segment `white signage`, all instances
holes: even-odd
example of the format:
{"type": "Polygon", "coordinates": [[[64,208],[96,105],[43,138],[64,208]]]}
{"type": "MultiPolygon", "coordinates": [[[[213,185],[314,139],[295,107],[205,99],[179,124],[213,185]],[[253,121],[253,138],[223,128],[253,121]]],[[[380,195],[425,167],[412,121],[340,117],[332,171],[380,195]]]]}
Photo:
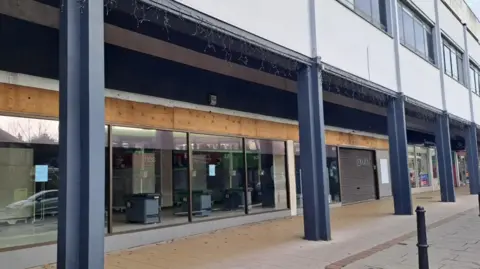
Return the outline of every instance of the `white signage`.
{"type": "Polygon", "coordinates": [[[380,159],[380,163],[381,179],[381,183],[384,184],[388,184],[389,182],[389,177],[388,160],[386,159],[380,159]]]}

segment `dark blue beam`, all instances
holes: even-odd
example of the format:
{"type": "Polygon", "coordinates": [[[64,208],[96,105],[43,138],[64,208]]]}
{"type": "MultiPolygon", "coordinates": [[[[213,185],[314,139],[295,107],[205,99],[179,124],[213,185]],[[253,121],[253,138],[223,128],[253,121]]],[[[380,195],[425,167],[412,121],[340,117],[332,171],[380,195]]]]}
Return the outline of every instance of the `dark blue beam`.
{"type": "Polygon", "coordinates": [[[300,71],[298,75],[298,110],[300,145],[300,161],[302,169],[303,208],[304,216],[304,225],[305,239],[314,241],[323,240],[331,240],[330,214],[328,198],[329,190],[329,184],[326,166],[325,137],[325,132],[321,75],[321,69],[319,64],[307,67],[300,71]]]}
{"type": "Polygon", "coordinates": [[[58,242],[57,251],[58,269],[97,269],[104,268],[105,159],[104,98],[104,46],[103,1],[91,0],[82,1],[72,0],[63,0],[64,5],[60,12],[60,110],[59,114],[60,122],[60,169],[61,177],[59,193],[58,242]]]}
{"type": "Polygon", "coordinates": [[[467,166],[469,174],[469,178],[470,192],[472,194],[478,194],[480,190],[479,188],[480,184],[479,167],[478,148],[477,141],[477,129],[475,123],[471,123],[468,127],[466,131],[467,131],[466,138],[467,162],[467,166]]]}
{"type": "Polygon", "coordinates": [[[410,215],[413,213],[411,192],[411,188],[409,180],[408,158],[407,137],[405,114],[405,104],[403,95],[399,94],[397,98],[390,100],[387,111],[387,119],[389,143],[389,153],[391,176],[393,199],[394,197],[394,213],[397,215],[410,215]]]}
{"type": "Polygon", "coordinates": [[[454,182],[452,160],[452,156],[450,139],[449,120],[449,115],[445,112],[441,113],[443,114],[437,115],[436,124],[436,128],[435,141],[437,149],[438,161],[439,178],[440,182],[441,196],[441,202],[455,202],[455,197],[454,182]]]}

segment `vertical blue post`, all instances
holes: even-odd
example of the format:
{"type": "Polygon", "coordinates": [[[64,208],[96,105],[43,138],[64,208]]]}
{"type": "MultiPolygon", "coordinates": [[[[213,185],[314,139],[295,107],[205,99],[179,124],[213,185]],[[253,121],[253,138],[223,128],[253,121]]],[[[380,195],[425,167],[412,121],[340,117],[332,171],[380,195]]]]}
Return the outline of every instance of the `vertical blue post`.
{"type": "Polygon", "coordinates": [[[57,256],[59,269],[97,269],[104,268],[104,249],[105,175],[104,92],[104,36],[103,1],[91,0],[80,1],[74,0],[63,0],[64,5],[60,11],[60,60],[59,64],[60,76],[60,170],[58,236],[57,256]]]}
{"type": "Polygon", "coordinates": [[[441,197],[441,202],[455,202],[455,194],[454,185],[453,168],[452,161],[451,144],[449,126],[449,115],[444,111],[441,115],[437,115],[436,124],[435,143],[436,143],[438,158],[438,165],[440,185],[441,197]]]}
{"type": "Polygon", "coordinates": [[[331,240],[330,213],[328,200],[329,190],[329,184],[326,166],[325,131],[323,109],[323,99],[321,73],[320,62],[301,70],[298,75],[298,92],[297,96],[300,143],[300,159],[302,171],[303,206],[305,239],[314,241],[323,240],[331,240]]]}
{"type": "MultiPolygon", "coordinates": [[[[469,173],[469,178],[470,194],[478,194],[480,190],[479,167],[478,156],[477,133],[475,121],[475,117],[473,101],[472,85],[470,83],[470,72],[464,72],[464,81],[468,83],[464,84],[469,91],[469,96],[470,118],[471,122],[467,130],[466,136],[467,164],[468,169],[469,173]]],[[[463,61],[463,70],[470,70],[470,64],[468,40],[468,31],[467,24],[463,23],[464,46],[463,61]]]]}
{"type": "Polygon", "coordinates": [[[467,159],[467,166],[469,175],[470,194],[477,195],[480,191],[480,187],[479,189],[480,184],[479,167],[478,150],[477,139],[477,131],[475,123],[471,123],[467,129],[466,139],[467,159]]]}
{"type": "Polygon", "coordinates": [[[409,180],[408,157],[408,153],[406,129],[405,111],[404,96],[400,93],[397,98],[390,100],[387,111],[387,119],[389,143],[389,153],[391,176],[393,198],[394,200],[394,213],[397,215],[409,215],[413,214],[411,191],[410,181],[409,180]]]}

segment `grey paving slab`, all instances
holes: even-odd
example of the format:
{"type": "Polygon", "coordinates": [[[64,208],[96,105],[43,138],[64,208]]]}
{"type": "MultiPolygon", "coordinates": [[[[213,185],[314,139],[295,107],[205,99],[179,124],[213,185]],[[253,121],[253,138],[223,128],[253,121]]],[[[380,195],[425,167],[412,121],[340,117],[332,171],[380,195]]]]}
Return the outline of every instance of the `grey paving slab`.
{"type": "MultiPolygon", "coordinates": [[[[446,269],[450,268],[461,269],[480,269],[480,218],[476,209],[474,209],[464,213],[454,220],[434,228],[429,229],[427,236],[428,236],[430,246],[428,251],[429,257],[429,264],[431,269],[446,269]]],[[[416,243],[416,237],[412,237],[402,242],[387,249],[383,250],[363,259],[355,262],[345,267],[347,269],[368,268],[381,269],[391,269],[418,268],[418,253],[416,243]]]]}

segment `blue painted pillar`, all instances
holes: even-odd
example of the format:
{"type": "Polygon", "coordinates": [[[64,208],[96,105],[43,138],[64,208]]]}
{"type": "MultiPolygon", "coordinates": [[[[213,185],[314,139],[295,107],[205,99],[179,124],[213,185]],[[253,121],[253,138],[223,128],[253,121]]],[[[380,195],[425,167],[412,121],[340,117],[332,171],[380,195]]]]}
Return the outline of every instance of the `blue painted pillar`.
{"type": "Polygon", "coordinates": [[[389,143],[389,155],[393,198],[394,200],[394,213],[397,215],[409,215],[413,214],[411,187],[409,179],[408,158],[408,151],[406,129],[404,94],[399,94],[397,98],[390,100],[387,110],[387,119],[389,143]]]}
{"type": "Polygon", "coordinates": [[[97,269],[104,268],[105,171],[104,86],[104,25],[103,14],[104,10],[103,1],[91,0],[80,1],[76,0],[63,0],[64,5],[60,12],[60,60],[59,64],[60,76],[60,131],[60,175],[57,260],[59,269],[97,269]]]}
{"type": "Polygon", "coordinates": [[[325,130],[324,119],[321,68],[320,64],[316,63],[301,70],[298,75],[298,92],[297,96],[298,104],[298,112],[300,143],[300,161],[302,169],[303,206],[305,239],[317,241],[320,240],[331,240],[330,214],[328,198],[329,192],[329,183],[326,165],[325,130]]]}
{"type": "Polygon", "coordinates": [[[477,135],[477,129],[475,123],[471,123],[467,129],[466,139],[467,161],[467,165],[469,176],[470,194],[478,194],[480,190],[479,185],[480,187],[479,164],[478,154],[477,135]]]}
{"type": "Polygon", "coordinates": [[[440,181],[441,199],[442,202],[455,202],[454,178],[453,173],[452,155],[451,148],[451,144],[449,126],[449,116],[445,111],[441,114],[437,115],[436,124],[435,141],[437,149],[439,178],[440,181]]]}

